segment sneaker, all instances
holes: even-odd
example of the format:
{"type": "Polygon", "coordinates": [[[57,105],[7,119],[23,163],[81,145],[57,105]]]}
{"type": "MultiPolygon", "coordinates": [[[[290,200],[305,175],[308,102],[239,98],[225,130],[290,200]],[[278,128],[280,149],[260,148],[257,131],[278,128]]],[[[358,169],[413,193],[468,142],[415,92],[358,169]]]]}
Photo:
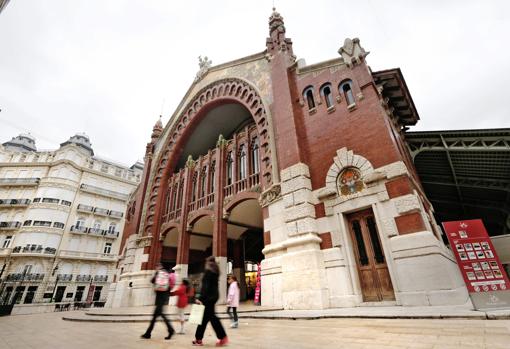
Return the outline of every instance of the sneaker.
{"type": "Polygon", "coordinates": [[[230,328],[238,328],[238,321],[234,321],[236,322],[232,322],[230,326],[230,328]]]}
{"type": "Polygon", "coordinates": [[[151,337],[151,335],[147,333],[143,333],[145,334],[141,335],[141,338],[144,339],[150,339],[151,337]]]}
{"type": "Polygon", "coordinates": [[[225,346],[228,344],[228,338],[226,335],[225,337],[221,339],[216,343],[216,347],[220,347],[225,346]]]}
{"type": "Polygon", "coordinates": [[[202,340],[201,340],[195,339],[197,340],[193,340],[192,343],[193,346],[203,346],[203,344],[202,340]]]}
{"type": "Polygon", "coordinates": [[[178,334],[185,334],[185,330],[183,329],[179,331],[178,334]]]}

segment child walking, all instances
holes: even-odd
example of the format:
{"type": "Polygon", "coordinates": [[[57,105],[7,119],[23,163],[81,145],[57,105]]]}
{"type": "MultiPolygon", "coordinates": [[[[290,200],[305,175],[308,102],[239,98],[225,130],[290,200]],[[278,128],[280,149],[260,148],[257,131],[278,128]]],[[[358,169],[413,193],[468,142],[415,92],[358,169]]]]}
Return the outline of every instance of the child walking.
{"type": "Polygon", "coordinates": [[[232,322],[230,328],[238,328],[238,323],[237,308],[239,305],[239,301],[240,293],[237,281],[237,278],[233,275],[231,275],[228,280],[229,286],[228,290],[227,303],[227,312],[232,322]]]}
{"type": "Polygon", "coordinates": [[[178,296],[177,302],[177,306],[179,318],[181,326],[179,334],[183,334],[185,333],[184,329],[185,317],[184,311],[188,304],[189,282],[187,279],[183,279],[181,284],[176,290],[171,292],[171,296],[178,296]]]}

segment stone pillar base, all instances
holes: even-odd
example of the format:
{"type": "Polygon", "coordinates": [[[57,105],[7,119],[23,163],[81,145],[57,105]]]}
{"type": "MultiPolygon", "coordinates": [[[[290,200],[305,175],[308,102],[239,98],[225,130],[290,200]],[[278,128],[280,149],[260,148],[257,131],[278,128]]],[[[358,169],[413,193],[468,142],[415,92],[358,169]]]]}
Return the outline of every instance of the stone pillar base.
{"type": "Polygon", "coordinates": [[[115,288],[112,299],[109,302],[110,306],[114,308],[121,307],[129,307],[153,305],[155,300],[155,296],[151,280],[154,275],[155,271],[149,270],[151,271],[143,271],[139,272],[122,274],[119,281],[115,284],[115,288]]]}
{"type": "Polygon", "coordinates": [[[219,273],[220,271],[219,280],[219,299],[217,303],[218,304],[226,304],[227,286],[227,276],[228,268],[227,261],[228,263],[227,257],[215,257],[215,259],[219,267],[219,273]]]}

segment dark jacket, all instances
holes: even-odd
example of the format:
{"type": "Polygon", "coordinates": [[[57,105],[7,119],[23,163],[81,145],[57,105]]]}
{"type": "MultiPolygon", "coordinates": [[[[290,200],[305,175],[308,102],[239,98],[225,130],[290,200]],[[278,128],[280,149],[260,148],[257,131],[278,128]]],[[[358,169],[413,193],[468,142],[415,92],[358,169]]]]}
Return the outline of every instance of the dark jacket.
{"type": "Polygon", "coordinates": [[[214,305],[217,301],[219,297],[218,282],[219,275],[210,270],[206,270],[202,278],[200,296],[198,299],[205,305],[214,305]]]}

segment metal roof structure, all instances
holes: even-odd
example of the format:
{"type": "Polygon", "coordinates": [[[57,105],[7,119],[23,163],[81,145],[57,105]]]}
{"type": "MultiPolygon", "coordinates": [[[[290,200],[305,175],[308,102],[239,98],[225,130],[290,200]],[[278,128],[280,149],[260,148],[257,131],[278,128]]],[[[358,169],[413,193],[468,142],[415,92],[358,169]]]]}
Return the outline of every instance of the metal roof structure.
{"type": "Polygon", "coordinates": [[[481,129],[477,130],[427,131],[405,133],[407,143],[426,194],[434,208],[438,222],[454,220],[481,218],[491,236],[510,233],[510,129],[481,129]]]}

